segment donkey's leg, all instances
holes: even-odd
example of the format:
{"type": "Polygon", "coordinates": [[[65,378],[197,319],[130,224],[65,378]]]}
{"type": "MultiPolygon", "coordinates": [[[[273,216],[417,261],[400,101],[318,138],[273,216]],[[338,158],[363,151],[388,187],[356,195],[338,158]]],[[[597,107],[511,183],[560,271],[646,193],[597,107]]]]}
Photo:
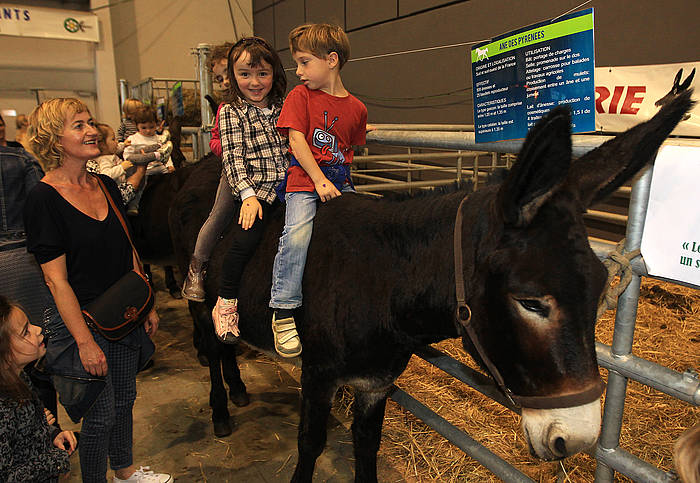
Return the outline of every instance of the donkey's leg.
{"type": "Polygon", "coordinates": [[[196,327],[200,335],[198,350],[205,354],[208,360],[210,380],[210,391],[209,404],[212,409],[212,420],[214,427],[214,432],[217,437],[224,437],[232,433],[232,428],[230,422],[230,415],[228,411],[228,400],[222,376],[222,351],[224,344],[220,343],[214,333],[213,323],[211,319],[210,310],[206,304],[189,301],[188,305],[196,327]]]}
{"type": "Polygon", "coordinates": [[[216,350],[214,354],[210,354],[209,360],[210,384],[211,382],[209,403],[212,410],[212,420],[214,428],[214,434],[218,437],[224,437],[231,434],[232,430],[228,408],[228,400],[222,376],[222,365],[221,350],[216,350]]]}
{"type": "Polygon", "coordinates": [[[241,378],[236,356],[236,351],[237,345],[227,345],[223,348],[222,361],[223,376],[229,387],[229,395],[232,402],[239,407],[248,406],[250,399],[246,387],[241,378]]]}
{"type": "Polygon", "coordinates": [[[352,429],[355,459],[355,482],[377,482],[376,458],[380,446],[382,426],[389,389],[385,388],[374,391],[362,391],[355,389],[353,406],[354,414],[352,429]]]}
{"type": "Polygon", "coordinates": [[[311,482],[316,461],[325,447],[327,435],[327,420],[330,413],[333,397],[338,387],[335,381],[324,380],[319,377],[314,378],[307,375],[308,370],[304,369],[302,373],[302,401],[298,437],[298,462],[292,479],[292,483],[311,482]]]}
{"type": "Polygon", "coordinates": [[[165,281],[166,287],[168,288],[170,295],[174,298],[178,300],[182,298],[180,286],[178,285],[174,275],[174,270],[172,265],[164,265],[165,281]]]}

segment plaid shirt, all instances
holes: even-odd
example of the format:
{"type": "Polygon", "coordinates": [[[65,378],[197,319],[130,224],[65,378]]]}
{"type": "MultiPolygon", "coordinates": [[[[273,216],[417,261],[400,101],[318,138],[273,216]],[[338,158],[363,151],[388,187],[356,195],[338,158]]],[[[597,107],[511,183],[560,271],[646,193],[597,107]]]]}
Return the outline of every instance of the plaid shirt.
{"type": "Polygon", "coordinates": [[[272,106],[272,113],[268,116],[259,108],[243,102],[241,106],[225,105],[220,110],[219,125],[223,154],[223,167],[234,196],[240,199],[240,193],[247,188],[254,189],[257,199],[272,203],[276,197],[275,189],[279,182],[284,179],[289,162],[288,141],[275,127],[281,111],[281,106],[272,106]]]}

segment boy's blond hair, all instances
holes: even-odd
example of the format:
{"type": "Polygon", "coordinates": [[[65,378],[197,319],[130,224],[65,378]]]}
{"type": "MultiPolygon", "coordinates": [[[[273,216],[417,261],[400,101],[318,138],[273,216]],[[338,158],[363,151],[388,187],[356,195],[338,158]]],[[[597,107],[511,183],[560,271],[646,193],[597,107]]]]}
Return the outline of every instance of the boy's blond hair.
{"type": "Polygon", "coordinates": [[[133,98],[127,98],[123,104],[122,109],[124,116],[128,119],[132,119],[132,117],[137,111],[145,106],[143,102],[137,99],[133,98]]]}
{"type": "Polygon", "coordinates": [[[339,61],[339,70],[350,59],[350,45],[348,37],[340,26],[324,23],[317,24],[307,24],[296,27],[289,33],[289,41],[291,53],[293,54],[299,51],[309,52],[317,57],[325,59],[327,55],[333,52],[337,53],[339,61]]]}
{"type": "Polygon", "coordinates": [[[43,102],[33,110],[29,117],[29,124],[27,132],[27,139],[32,152],[39,160],[47,171],[61,166],[64,152],[60,139],[63,135],[66,120],[71,116],[84,112],[89,112],[87,105],[77,98],[55,98],[43,102]]]}

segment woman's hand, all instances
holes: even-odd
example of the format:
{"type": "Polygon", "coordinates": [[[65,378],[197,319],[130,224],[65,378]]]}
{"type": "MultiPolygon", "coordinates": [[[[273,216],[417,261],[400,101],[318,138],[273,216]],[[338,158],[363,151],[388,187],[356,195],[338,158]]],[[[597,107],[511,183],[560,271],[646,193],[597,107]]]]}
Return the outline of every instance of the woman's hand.
{"type": "Polygon", "coordinates": [[[244,230],[249,230],[253,225],[257,216],[261,221],[263,217],[263,210],[261,205],[255,196],[251,196],[242,201],[238,222],[244,230]]]}
{"type": "Polygon", "coordinates": [[[47,420],[48,425],[52,425],[56,422],[56,418],[55,417],[48,409],[44,408],[44,412],[47,420]]]}
{"type": "Polygon", "coordinates": [[[153,308],[150,313],[146,317],[144,323],[145,330],[149,337],[153,337],[158,329],[159,323],[159,317],[157,313],[155,308],[153,308]]]}
{"type": "Polygon", "coordinates": [[[58,448],[67,451],[69,455],[73,453],[77,446],[77,439],[72,431],[63,431],[57,435],[53,442],[53,445],[58,448]]]}
{"type": "Polygon", "coordinates": [[[90,338],[90,340],[82,343],[78,343],[79,355],[84,368],[89,374],[99,376],[106,376],[107,372],[107,364],[105,355],[99,346],[95,341],[94,338],[90,338]]]}

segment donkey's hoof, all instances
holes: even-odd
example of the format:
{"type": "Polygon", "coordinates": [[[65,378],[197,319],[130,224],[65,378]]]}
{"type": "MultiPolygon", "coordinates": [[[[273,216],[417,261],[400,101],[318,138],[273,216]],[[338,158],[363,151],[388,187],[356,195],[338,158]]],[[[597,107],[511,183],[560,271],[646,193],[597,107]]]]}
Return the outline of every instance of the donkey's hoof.
{"type": "Polygon", "coordinates": [[[242,392],[230,393],[230,400],[238,407],[242,407],[247,406],[250,402],[250,398],[248,394],[244,388],[242,392]]]}
{"type": "Polygon", "coordinates": [[[217,421],[213,421],[214,433],[216,437],[224,437],[229,436],[232,432],[232,426],[230,422],[230,418],[225,420],[217,421]]]}
{"type": "Polygon", "coordinates": [[[200,365],[204,367],[209,367],[209,361],[205,354],[201,353],[198,353],[197,355],[197,359],[200,365]]]}

